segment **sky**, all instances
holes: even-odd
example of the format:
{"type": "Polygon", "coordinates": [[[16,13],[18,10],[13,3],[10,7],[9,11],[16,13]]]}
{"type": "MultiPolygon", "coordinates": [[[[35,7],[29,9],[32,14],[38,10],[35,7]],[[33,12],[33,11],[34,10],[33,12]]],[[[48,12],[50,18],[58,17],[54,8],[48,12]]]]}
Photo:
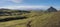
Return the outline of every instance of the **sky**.
{"type": "Polygon", "coordinates": [[[60,0],[0,0],[0,8],[4,8],[15,9],[47,9],[51,6],[52,6],[57,9],[60,9],[60,0]]]}

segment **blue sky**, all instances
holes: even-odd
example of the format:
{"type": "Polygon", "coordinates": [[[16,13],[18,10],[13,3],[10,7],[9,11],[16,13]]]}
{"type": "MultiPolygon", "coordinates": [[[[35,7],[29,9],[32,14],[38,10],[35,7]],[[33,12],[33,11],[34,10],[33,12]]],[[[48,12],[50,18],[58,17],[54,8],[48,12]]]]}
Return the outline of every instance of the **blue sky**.
{"type": "Polygon", "coordinates": [[[50,7],[51,6],[56,7],[54,8],[60,9],[60,0],[0,0],[0,8],[5,8],[16,9],[23,8],[21,9],[26,8],[33,8],[36,9],[34,8],[46,9],[50,7]]]}

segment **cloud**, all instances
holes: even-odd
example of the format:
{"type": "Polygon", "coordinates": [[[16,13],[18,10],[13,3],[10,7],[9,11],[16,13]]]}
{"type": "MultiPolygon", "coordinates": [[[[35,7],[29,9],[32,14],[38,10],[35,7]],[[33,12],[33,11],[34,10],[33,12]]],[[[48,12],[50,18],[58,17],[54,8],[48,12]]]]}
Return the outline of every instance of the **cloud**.
{"type": "Polygon", "coordinates": [[[0,4],[5,3],[7,1],[5,0],[0,0],[0,4]]]}
{"type": "Polygon", "coordinates": [[[13,9],[23,9],[21,10],[25,9],[23,10],[28,9],[46,9],[50,6],[8,6],[4,7],[0,7],[0,8],[4,8],[13,9]]]}
{"type": "Polygon", "coordinates": [[[7,0],[15,3],[22,3],[23,0],[7,0]]]}
{"type": "Polygon", "coordinates": [[[22,3],[24,1],[22,0],[0,0],[0,3],[5,3],[9,2],[18,3],[22,3]]]}

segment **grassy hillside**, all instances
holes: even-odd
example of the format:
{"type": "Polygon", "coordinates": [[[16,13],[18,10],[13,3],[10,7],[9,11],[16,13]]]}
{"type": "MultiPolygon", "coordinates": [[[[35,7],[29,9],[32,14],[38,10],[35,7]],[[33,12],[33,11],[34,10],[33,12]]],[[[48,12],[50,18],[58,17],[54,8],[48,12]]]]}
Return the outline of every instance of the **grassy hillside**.
{"type": "Polygon", "coordinates": [[[0,18],[3,17],[3,19],[7,17],[10,18],[11,17],[15,17],[20,16],[18,17],[24,16],[28,18],[25,19],[15,20],[4,22],[0,22],[0,27],[60,27],[60,12],[54,12],[50,13],[38,12],[31,11],[31,13],[27,13],[20,15],[8,16],[0,16],[0,18]]]}
{"type": "Polygon", "coordinates": [[[14,16],[18,15],[16,16],[21,15],[26,13],[30,13],[30,11],[20,10],[14,10],[4,9],[0,9],[0,16],[14,16]]]}

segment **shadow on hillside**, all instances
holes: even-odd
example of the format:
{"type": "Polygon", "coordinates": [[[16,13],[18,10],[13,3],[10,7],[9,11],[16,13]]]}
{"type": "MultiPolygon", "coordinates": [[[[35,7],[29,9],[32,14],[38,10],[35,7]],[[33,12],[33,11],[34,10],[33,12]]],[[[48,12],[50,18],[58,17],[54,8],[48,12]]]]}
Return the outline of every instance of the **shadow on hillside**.
{"type": "Polygon", "coordinates": [[[28,17],[19,17],[11,18],[13,17],[10,18],[0,19],[0,22],[5,22],[13,20],[25,19],[28,17]]]}

